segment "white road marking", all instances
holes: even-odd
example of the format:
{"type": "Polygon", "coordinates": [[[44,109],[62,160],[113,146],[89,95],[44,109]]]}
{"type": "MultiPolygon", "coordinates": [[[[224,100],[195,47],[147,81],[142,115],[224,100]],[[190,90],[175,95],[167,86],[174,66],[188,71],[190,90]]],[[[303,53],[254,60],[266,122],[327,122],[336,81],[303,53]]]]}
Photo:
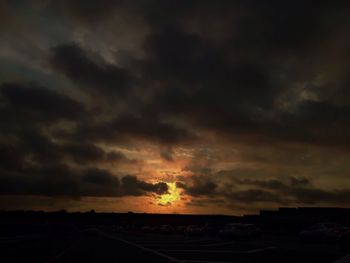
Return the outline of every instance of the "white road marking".
{"type": "Polygon", "coordinates": [[[59,259],[61,257],[71,250],[75,245],[76,244],[73,244],[64,249],[60,252],[58,253],[54,256],[47,260],[45,263],[50,263],[55,262],[55,260],[59,259]]]}
{"type": "Polygon", "coordinates": [[[140,249],[151,253],[164,258],[168,260],[170,260],[170,262],[181,263],[183,263],[183,261],[177,259],[162,253],[152,249],[144,247],[140,245],[136,244],[115,236],[113,236],[98,230],[96,230],[99,234],[105,237],[119,241],[132,246],[136,247],[140,249]]]}
{"type": "Polygon", "coordinates": [[[160,249],[157,251],[172,253],[216,253],[239,254],[249,254],[262,252],[276,249],[276,247],[266,247],[268,248],[264,248],[249,250],[241,251],[223,250],[193,250],[167,249],[160,249]]]}

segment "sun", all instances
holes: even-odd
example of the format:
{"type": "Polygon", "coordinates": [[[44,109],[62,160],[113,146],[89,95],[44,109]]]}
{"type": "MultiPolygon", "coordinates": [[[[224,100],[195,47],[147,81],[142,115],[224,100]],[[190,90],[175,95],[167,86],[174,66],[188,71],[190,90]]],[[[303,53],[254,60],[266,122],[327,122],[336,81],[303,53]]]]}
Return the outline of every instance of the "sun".
{"type": "Polygon", "coordinates": [[[161,196],[158,200],[158,204],[161,205],[169,205],[179,200],[180,198],[180,190],[176,187],[176,183],[174,182],[170,183],[167,183],[168,187],[168,194],[161,195],[161,196]]]}

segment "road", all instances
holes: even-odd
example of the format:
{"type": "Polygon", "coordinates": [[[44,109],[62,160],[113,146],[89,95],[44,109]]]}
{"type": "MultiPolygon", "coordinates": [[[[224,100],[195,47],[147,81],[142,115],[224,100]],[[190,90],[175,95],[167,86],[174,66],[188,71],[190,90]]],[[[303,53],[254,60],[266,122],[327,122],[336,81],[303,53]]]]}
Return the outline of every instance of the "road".
{"type": "Polygon", "coordinates": [[[254,240],[227,241],[214,237],[187,237],[179,235],[167,235],[147,234],[138,232],[132,233],[116,233],[94,229],[90,229],[67,235],[35,236],[19,237],[0,239],[2,262],[9,263],[33,262],[38,263],[87,262],[154,262],[197,263],[201,262],[212,263],[225,263],[229,262],[240,263],[266,262],[303,263],[315,262],[322,263],[329,263],[342,256],[334,244],[306,244],[290,237],[276,237],[268,236],[254,240]]]}
{"type": "Polygon", "coordinates": [[[82,234],[67,250],[62,252],[48,260],[46,263],[73,262],[85,262],[90,263],[95,262],[115,262],[113,263],[122,262],[157,262],[161,263],[170,262],[180,262],[175,259],[152,250],[140,246],[96,230],[89,230],[82,234]]]}

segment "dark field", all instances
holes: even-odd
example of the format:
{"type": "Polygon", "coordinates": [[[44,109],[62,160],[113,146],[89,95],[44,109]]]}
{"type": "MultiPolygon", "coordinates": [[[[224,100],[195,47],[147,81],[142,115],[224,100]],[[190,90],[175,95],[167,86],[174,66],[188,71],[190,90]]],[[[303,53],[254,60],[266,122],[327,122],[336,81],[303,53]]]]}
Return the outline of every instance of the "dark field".
{"type": "Polygon", "coordinates": [[[349,212],[345,210],[313,211],[313,216],[303,216],[281,210],[277,212],[263,212],[258,216],[243,217],[213,216],[162,215],[140,214],[121,214],[71,213],[7,212],[1,212],[1,235],[0,239],[1,253],[1,262],[288,262],[302,263],[311,262],[334,262],[348,254],[347,246],[336,240],[302,240],[298,234],[302,230],[315,223],[332,220],[347,225],[349,212]],[[220,234],[219,229],[228,224],[242,222],[258,225],[261,231],[260,235],[235,238],[225,238],[220,234]],[[206,226],[207,231],[192,233],[180,231],[181,227],[187,225],[206,226]],[[166,229],[158,227],[166,225],[166,229]]]}

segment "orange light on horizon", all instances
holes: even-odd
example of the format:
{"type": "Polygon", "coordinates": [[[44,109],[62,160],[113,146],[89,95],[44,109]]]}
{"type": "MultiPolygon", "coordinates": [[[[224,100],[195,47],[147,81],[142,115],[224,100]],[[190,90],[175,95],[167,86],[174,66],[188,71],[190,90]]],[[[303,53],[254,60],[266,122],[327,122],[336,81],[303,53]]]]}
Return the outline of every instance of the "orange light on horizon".
{"type": "Polygon", "coordinates": [[[174,182],[170,182],[172,183],[167,183],[168,187],[168,193],[166,194],[161,195],[161,196],[158,200],[158,204],[166,206],[166,205],[170,205],[180,200],[180,190],[176,187],[176,183],[174,182]]]}

